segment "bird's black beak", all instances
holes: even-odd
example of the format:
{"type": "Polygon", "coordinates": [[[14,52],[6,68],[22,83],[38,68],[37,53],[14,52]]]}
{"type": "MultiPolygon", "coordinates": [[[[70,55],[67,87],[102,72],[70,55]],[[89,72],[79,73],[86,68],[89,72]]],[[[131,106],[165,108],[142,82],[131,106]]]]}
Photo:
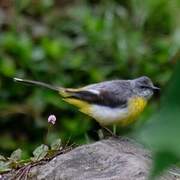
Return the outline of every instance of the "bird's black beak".
{"type": "Polygon", "coordinates": [[[160,91],[160,88],[155,86],[153,86],[151,87],[153,91],[158,92],[160,91]]]}

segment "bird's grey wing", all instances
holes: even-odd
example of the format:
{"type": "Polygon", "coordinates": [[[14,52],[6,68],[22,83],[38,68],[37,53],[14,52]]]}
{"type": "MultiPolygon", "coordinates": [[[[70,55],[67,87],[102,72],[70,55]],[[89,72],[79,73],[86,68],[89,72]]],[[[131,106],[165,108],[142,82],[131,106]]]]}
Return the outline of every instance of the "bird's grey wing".
{"type": "Polygon", "coordinates": [[[86,86],[78,91],[74,92],[71,96],[70,98],[73,98],[83,100],[93,104],[96,104],[111,107],[126,107],[127,105],[127,100],[130,94],[130,86],[128,81],[114,80],[116,81],[108,81],[100,83],[87,86],[86,86]]]}

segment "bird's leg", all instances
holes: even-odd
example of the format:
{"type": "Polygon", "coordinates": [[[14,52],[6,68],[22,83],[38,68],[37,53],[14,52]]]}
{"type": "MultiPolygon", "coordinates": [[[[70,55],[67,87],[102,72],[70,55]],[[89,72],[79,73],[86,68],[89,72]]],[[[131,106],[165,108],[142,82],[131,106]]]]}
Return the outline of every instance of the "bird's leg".
{"type": "Polygon", "coordinates": [[[114,127],[113,125],[113,131],[112,131],[108,128],[100,124],[96,121],[94,123],[94,128],[96,129],[94,129],[96,132],[99,138],[100,139],[104,139],[105,137],[105,133],[104,135],[105,131],[108,132],[106,134],[109,133],[107,134],[113,137],[118,137],[116,134],[116,126],[114,127]],[[104,129],[104,133],[103,131],[104,129]]]}
{"type": "MultiPolygon", "coordinates": [[[[112,137],[117,137],[115,138],[119,137],[113,132],[115,131],[112,132],[109,128],[102,126],[103,129],[109,133],[112,137]]],[[[114,129],[113,128],[113,130],[114,130],[114,129]]]]}

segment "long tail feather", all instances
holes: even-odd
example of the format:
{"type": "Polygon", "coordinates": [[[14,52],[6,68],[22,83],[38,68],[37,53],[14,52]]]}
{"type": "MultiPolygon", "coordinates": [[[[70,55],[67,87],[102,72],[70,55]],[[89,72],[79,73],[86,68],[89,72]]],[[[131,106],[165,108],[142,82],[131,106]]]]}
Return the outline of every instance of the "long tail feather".
{"type": "Polygon", "coordinates": [[[70,97],[74,99],[81,99],[83,100],[87,99],[86,96],[88,96],[88,93],[85,92],[80,90],[81,89],[66,88],[53,86],[49,84],[43,82],[31,80],[16,78],[14,78],[14,81],[21,83],[33,85],[38,86],[44,87],[58,92],[62,97],[66,98],[70,98],[70,97]]]}
{"type": "Polygon", "coordinates": [[[18,78],[14,78],[14,81],[22,83],[34,85],[43,87],[56,91],[60,92],[63,88],[64,89],[65,88],[53,86],[49,84],[42,82],[31,80],[22,79],[18,78]]]}

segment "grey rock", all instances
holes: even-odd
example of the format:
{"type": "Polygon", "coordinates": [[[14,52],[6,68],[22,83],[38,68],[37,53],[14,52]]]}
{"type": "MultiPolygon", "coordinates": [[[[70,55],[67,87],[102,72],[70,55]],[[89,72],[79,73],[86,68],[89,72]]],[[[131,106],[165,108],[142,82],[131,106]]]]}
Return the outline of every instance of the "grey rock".
{"type": "MultiPolygon", "coordinates": [[[[31,168],[28,179],[35,180],[98,180],[147,180],[151,166],[151,160],[150,153],[146,150],[140,145],[131,140],[123,138],[118,139],[112,138],[110,139],[104,140],[91,144],[80,146],[65,154],[59,155],[50,161],[43,165],[38,165],[31,168]]],[[[161,176],[160,180],[178,180],[173,174],[166,173],[166,175],[161,176]]],[[[7,176],[10,180],[13,174],[7,176]]]]}

